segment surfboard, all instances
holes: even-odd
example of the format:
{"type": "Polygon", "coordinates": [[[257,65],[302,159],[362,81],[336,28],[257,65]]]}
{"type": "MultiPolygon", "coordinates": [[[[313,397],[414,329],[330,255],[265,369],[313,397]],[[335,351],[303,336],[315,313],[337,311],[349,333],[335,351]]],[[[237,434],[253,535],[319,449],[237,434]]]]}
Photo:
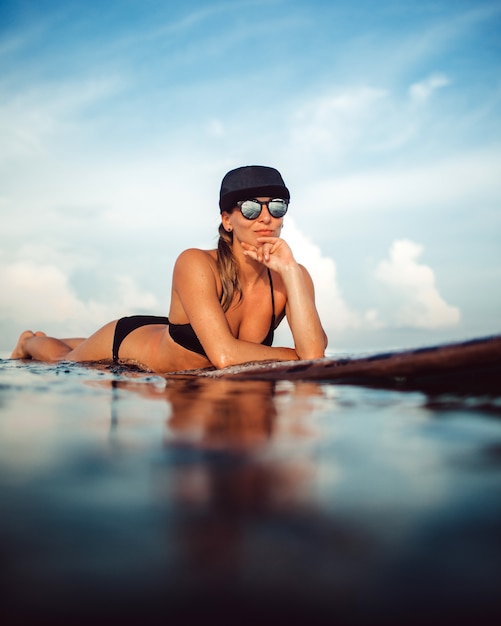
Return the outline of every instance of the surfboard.
{"type": "Polygon", "coordinates": [[[339,358],[325,358],[312,360],[252,362],[220,369],[211,368],[180,371],[166,374],[166,378],[206,377],[213,378],[279,380],[310,380],[403,389],[423,389],[431,391],[453,391],[501,393],[501,334],[459,342],[399,351],[393,351],[357,356],[343,356],[339,358]]]}

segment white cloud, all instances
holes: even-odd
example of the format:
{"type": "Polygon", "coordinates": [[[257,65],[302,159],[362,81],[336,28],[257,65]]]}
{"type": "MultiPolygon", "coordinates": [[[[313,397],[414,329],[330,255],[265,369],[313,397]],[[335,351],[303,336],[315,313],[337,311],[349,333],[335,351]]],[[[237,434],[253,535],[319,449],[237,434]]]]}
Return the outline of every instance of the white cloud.
{"type": "Polygon", "coordinates": [[[320,317],[326,331],[340,331],[350,328],[358,328],[361,322],[360,315],[351,309],[345,301],[338,285],[336,265],[333,259],[323,255],[321,249],[305,236],[295,225],[291,218],[287,217],[286,225],[284,227],[283,237],[290,246],[297,261],[305,266],[311,275],[315,286],[316,302],[320,317]]]}
{"type": "Polygon", "coordinates": [[[14,320],[21,330],[27,327],[33,330],[50,328],[52,332],[60,335],[75,334],[88,334],[103,324],[128,312],[136,312],[139,302],[142,310],[157,310],[159,306],[156,296],[142,290],[128,276],[118,276],[115,287],[108,295],[108,301],[103,303],[92,300],[85,302],[80,299],[72,286],[66,273],[55,265],[38,263],[26,260],[21,260],[0,267],[0,286],[3,296],[0,312],[0,318],[4,320],[14,320]]]}
{"type": "Polygon", "coordinates": [[[385,306],[368,308],[364,313],[353,309],[346,301],[338,284],[336,265],[334,259],[323,255],[320,249],[300,231],[288,217],[283,236],[291,247],[297,260],[308,268],[315,285],[317,307],[324,326],[328,333],[338,333],[349,330],[372,330],[385,328],[400,327],[433,329],[453,326],[461,320],[459,308],[449,305],[436,288],[434,271],[426,265],[416,262],[423,250],[422,246],[409,240],[396,240],[390,248],[389,259],[379,262],[372,278],[377,280],[376,290],[384,300],[385,306]]]}
{"type": "Polygon", "coordinates": [[[364,86],[335,91],[309,101],[296,111],[290,122],[292,143],[300,146],[302,154],[306,145],[310,146],[308,150],[325,149],[337,153],[341,153],[362,135],[366,121],[375,115],[379,103],[387,98],[387,91],[364,86]]]}
{"type": "Polygon", "coordinates": [[[35,264],[25,261],[10,264],[0,269],[0,283],[5,297],[2,306],[2,313],[17,319],[23,319],[35,313],[44,321],[48,317],[59,321],[76,314],[79,305],[78,300],[70,290],[66,276],[63,271],[54,266],[35,264]]]}
{"type": "Polygon", "coordinates": [[[430,76],[423,81],[412,84],[409,89],[409,94],[412,101],[419,103],[423,103],[429,100],[429,99],[435,91],[451,84],[450,78],[443,74],[438,73],[430,76]]]}
{"type": "Polygon", "coordinates": [[[130,276],[117,276],[118,288],[118,292],[115,300],[124,312],[135,312],[139,307],[143,310],[149,310],[153,311],[161,309],[156,296],[141,289],[130,276]]]}
{"type": "Polygon", "coordinates": [[[449,305],[441,296],[435,284],[435,278],[433,269],[416,261],[423,251],[422,246],[409,240],[398,240],[393,243],[390,252],[390,258],[379,263],[375,272],[375,277],[385,285],[389,290],[393,308],[393,317],[392,322],[399,327],[413,327],[430,329],[451,326],[457,324],[460,319],[460,310],[456,307],[449,305]]]}

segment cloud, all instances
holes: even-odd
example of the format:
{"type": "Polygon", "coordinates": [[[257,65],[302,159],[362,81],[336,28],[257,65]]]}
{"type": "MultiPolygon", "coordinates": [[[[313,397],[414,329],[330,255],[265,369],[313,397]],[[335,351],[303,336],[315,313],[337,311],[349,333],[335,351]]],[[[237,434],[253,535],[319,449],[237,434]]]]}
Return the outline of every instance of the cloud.
{"type": "Polygon", "coordinates": [[[72,317],[82,316],[84,306],[70,287],[67,276],[60,268],[52,265],[35,264],[29,261],[18,261],[5,266],[0,269],[0,283],[4,297],[2,308],[2,316],[16,319],[21,323],[43,323],[49,320],[60,322],[72,317]]]}
{"type": "Polygon", "coordinates": [[[379,263],[375,271],[375,277],[387,287],[393,307],[392,322],[398,327],[412,327],[430,329],[452,326],[458,323],[460,319],[460,311],[457,307],[451,306],[442,298],[435,284],[435,278],[433,269],[416,261],[424,249],[421,245],[409,240],[396,240],[390,250],[390,258],[379,263]]]}
{"type": "Polygon", "coordinates": [[[0,312],[0,320],[14,320],[21,330],[25,327],[44,330],[49,329],[52,334],[60,335],[90,333],[103,324],[128,312],[137,312],[139,302],[143,311],[156,311],[159,307],[156,296],[139,288],[130,277],[118,276],[114,285],[107,295],[107,302],[103,303],[92,299],[85,301],[79,298],[66,273],[59,267],[49,264],[42,264],[26,260],[21,260],[0,267],[0,286],[3,296],[0,312]]]}
{"type": "Polygon", "coordinates": [[[311,275],[315,286],[316,302],[319,314],[326,331],[332,331],[336,332],[361,326],[360,315],[349,307],[345,301],[338,284],[336,264],[332,258],[323,255],[321,249],[297,228],[292,220],[288,217],[284,228],[283,237],[291,247],[297,261],[305,266],[311,275]]]}
{"type": "MultiPolygon", "coordinates": [[[[335,261],[322,253],[321,249],[299,230],[288,217],[283,235],[291,247],[297,260],[308,268],[315,286],[317,308],[326,332],[333,338],[349,331],[364,332],[386,329],[407,328],[433,330],[455,326],[459,323],[461,316],[459,308],[448,304],[437,290],[434,272],[429,266],[419,263],[418,259],[423,250],[422,246],[410,240],[396,240],[391,246],[388,259],[382,260],[367,281],[373,283],[369,292],[374,294],[379,304],[362,311],[354,309],[346,300],[339,285],[335,261]]],[[[276,345],[282,344],[285,337],[290,338],[284,324],[278,331],[276,345]]],[[[353,337],[353,332],[347,336],[353,337]]]]}
{"type": "Polygon", "coordinates": [[[411,100],[417,103],[423,103],[429,100],[429,99],[435,91],[449,85],[451,82],[447,76],[443,74],[433,74],[423,81],[412,84],[409,89],[409,93],[411,100]]]}
{"type": "Polygon", "coordinates": [[[333,90],[317,98],[312,99],[301,106],[292,114],[290,122],[291,134],[291,142],[299,147],[303,153],[305,146],[314,151],[318,149],[340,154],[359,140],[364,134],[364,129],[370,119],[374,118],[387,97],[385,90],[365,86],[333,90]]]}

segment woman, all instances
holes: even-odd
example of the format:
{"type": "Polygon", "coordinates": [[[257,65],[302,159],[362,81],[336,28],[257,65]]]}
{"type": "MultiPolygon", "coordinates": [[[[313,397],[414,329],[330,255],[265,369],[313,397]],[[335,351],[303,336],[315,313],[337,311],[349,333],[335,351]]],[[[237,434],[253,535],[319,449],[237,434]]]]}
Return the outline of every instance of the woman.
{"type": "Polygon", "coordinates": [[[161,373],[212,366],[218,368],[250,361],[308,359],[323,357],[327,341],[315,306],[312,280],[306,269],[296,262],[290,248],[280,235],[291,194],[277,169],[261,166],[244,166],[228,172],[223,179],[220,192],[221,223],[217,250],[188,249],[179,256],[174,267],[169,317],[133,316],[110,322],[87,339],[54,339],[40,332],[25,331],[20,337],[11,358],[80,362],[98,361],[111,359],[139,365],[146,369],[161,373]],[[285,315],[292,331],[295,349],[272,347],[273,332],[285,315]]]}

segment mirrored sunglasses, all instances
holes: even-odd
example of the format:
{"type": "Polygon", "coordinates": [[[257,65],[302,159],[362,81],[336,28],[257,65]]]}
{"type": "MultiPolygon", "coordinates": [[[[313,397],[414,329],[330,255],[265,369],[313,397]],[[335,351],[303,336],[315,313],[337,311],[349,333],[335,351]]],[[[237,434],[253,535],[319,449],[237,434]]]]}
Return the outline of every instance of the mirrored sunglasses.
{"type": "Polygon", "coordinates": [[[251,220],[256,219],[262,212],[263,205],[267,205],[269,213],[275,218],[283,217],[287,213],[289,201],[284,199],[275,198],[269,201],[262,202],[256,199],[251,199],[237,202],[237,205],[245,218],[251,220]]]}

